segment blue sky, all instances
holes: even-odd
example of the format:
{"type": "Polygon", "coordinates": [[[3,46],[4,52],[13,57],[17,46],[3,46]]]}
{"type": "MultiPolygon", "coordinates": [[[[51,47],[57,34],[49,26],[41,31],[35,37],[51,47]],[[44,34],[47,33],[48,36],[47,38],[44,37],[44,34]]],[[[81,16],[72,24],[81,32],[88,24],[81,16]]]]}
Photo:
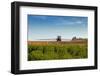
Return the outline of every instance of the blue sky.
{"type": "Polygon", "coordinates": [[[57,38],[58,34],[59,35],[63,38],[66,39],[70,39],[74,36],[78,37],[87,38],[88,34],[88,17],[71,16],[53,16],[47,15],[49,16],[43,15],[28,15],[28,40],[35,41],[33,40],[44,39],[50,39],[57,38]]]}

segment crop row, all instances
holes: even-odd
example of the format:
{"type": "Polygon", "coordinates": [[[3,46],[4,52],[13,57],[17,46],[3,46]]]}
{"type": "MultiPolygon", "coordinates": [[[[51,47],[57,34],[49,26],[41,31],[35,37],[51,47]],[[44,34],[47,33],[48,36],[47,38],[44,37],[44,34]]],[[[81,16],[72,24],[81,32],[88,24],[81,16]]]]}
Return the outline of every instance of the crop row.
{"type": "Polygon", "coordinates": [[[41,46],[43,45],[39,46],[31,45],[28,45],[28,59],[29,61],[34,60],[47,60],[62,59],[72,59],[87,58],[88,57],[87,46],[86,45],[82,46],[76,45],[54,45],[50,44],[50,45],[41,46]]]}

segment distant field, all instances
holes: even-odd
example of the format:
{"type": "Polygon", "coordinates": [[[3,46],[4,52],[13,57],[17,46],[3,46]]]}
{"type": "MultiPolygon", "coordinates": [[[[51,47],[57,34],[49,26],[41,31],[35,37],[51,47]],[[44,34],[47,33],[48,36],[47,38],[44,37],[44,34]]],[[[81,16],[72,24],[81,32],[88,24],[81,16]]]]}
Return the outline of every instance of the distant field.
{"type": "Polygon", "coordinates": [[[55,60],[60,59],[74,59],[87,58],[88,57],[88,53],[87,46],[88,48],[87,44],[87,40],[74,40],[72,41],[63,41],[59,42],[55,41],[28,41],[28,61],[37,60],[54,60],[57,59],[55,60]]]}

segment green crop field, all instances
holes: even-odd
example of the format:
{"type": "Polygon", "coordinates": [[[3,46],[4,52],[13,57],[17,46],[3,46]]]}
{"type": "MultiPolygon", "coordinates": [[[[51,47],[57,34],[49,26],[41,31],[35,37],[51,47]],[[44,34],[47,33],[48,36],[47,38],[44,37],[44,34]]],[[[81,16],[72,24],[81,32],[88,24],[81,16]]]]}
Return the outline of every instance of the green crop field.
{"type": "Polygon", "coordinates": [[[39,60],[51,60],[66,59],[76,59],[87,58],[88,57],[87,42],[76,42],[78,41],[74,42],[51,42],[53,41],[49,42],[51,41],[47,42],[41,42],[37,41],[39,42],[33,41],[32,42],[28,42],[28,61],[39,60]]]}

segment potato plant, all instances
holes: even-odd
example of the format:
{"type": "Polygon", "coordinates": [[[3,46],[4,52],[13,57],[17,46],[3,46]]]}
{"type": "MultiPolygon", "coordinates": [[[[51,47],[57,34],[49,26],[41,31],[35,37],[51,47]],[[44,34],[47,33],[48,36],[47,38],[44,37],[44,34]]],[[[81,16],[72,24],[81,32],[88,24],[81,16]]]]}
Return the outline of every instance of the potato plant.
{"type": "Polygon", "coordinates": [[[28,45],[28,59],[29,61],[36,60],[53,60],[57,59],[55,60],[60,59],[72,59],[87,58],[88,56],[88,52],[86,43],[84,46],[82,46],[77,44],[77,43],[73,45],[73,44],[68,45],[70,44],[55,44],[51,43],[53,44],[49,43],[51,44],[48,43],[47,45],[41,45],[43,44],[39,45],[28,45]]]}

